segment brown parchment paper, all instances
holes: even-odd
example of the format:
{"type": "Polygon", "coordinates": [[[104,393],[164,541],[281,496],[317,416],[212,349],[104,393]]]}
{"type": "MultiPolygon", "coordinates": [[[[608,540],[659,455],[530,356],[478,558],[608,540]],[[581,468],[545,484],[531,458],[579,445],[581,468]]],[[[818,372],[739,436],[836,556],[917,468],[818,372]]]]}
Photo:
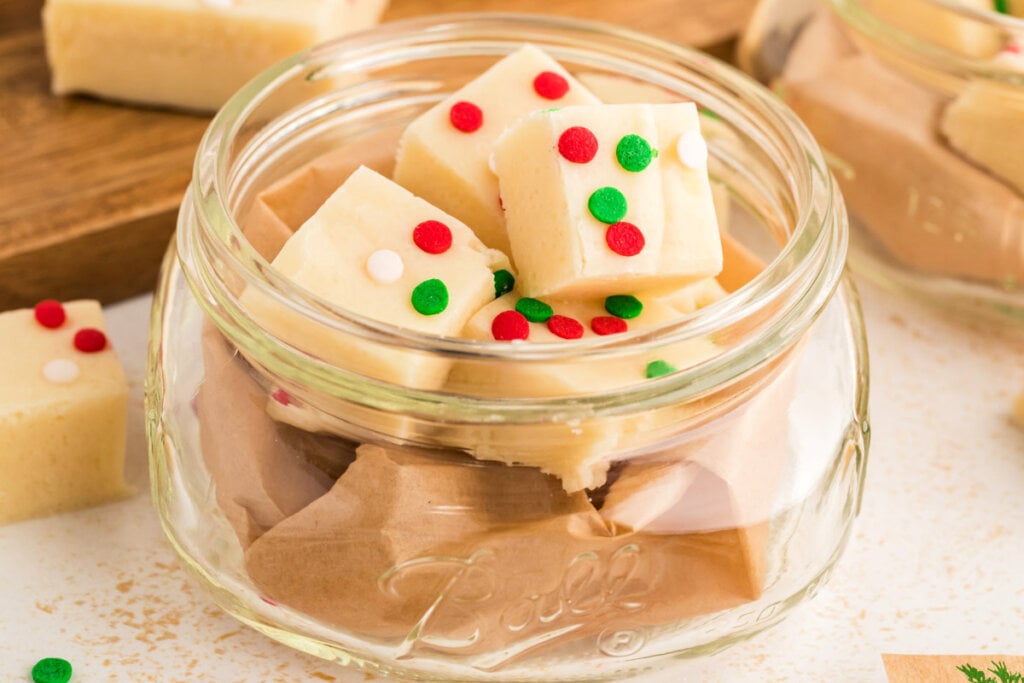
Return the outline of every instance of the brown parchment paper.
{"type": "MultiPolygon", "coordinates": [[[[800,116],[825,150],[835,156],[835,174],[851,211],[896,260],[922,272],[968,278],[986,282],[1024,281],[1024,200],[1010,186],[959,156],[940,137],[939,124],[949,99],[903,77],[850,43],[829,13],[819,13],[799,37],[779,85],[785,102],[800,116]]],[[[992,129],[990,135],[1005,135],[1005,131],[992,129]]]]}
{"type": "Polygon", "coordinates": [[[882,656],[889,683],[966,683],[968,677],[956,668],[962,665],[970,665],[994,678],[989,670],[995,667],[992,662],[1005,663],[1010,673],[1024,673],[1024,656],[1013,656],[985,654],[981,655],[927,655],[883,654],[882,656]]]}
{"type": "MultiPolygon", "coordinates": [[[[356,461],[325,496],[265,534],[245,554],[252,580],[272,599],[359,635],[388,639],[406,655],[425,650],[480,656],[496,667],[522,653],[627,625],[654,626],[730,607],[756,598],[761,592],[760,576],[752,568],[752,546],[763,544],[767,525],[697,534],[618,533],[607,524],[582,492],[566,495],[556,479],[533,468],[496,465],[414,451],[361,446],[356,461]]],[[[644,496],[643,486],[632,495],[644,496]]]]}
{"type": "Polygon", "coordinates": [[[305,433],[269,419],[265,411],[267,392],[249,373],[247,365],[208,321],[202,335],[205,376],[195,401],[200,427],[200,441],[205,461],[215,487],[217,502],[245,548],[267,530],[298,511],[330,489],[335,478],[354,457],[354,445],[335,438],[305,433]]]}

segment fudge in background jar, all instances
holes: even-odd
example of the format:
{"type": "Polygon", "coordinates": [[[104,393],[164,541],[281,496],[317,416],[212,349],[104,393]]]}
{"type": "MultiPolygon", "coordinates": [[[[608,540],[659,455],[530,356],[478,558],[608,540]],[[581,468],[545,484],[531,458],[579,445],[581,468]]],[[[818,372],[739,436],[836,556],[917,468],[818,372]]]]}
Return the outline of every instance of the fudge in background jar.
{"type": "Polygon", "coordinates": [[[860,230],[853,240],[853,264],[890,282],[928,294],[940,302],[1005,313],[1024,309],[1024,163],[1024,142],[1013,132],[1024,126],[1024,60],[1019,53],[1024,27],[1020,5],[971,0],[957,10],[930,0],[866,0],[816,3],[767,0],[760,5],[741,46],[740,58],[747,69],[773,82],[783,99],[805,122],[824,148],[860,230]]]}

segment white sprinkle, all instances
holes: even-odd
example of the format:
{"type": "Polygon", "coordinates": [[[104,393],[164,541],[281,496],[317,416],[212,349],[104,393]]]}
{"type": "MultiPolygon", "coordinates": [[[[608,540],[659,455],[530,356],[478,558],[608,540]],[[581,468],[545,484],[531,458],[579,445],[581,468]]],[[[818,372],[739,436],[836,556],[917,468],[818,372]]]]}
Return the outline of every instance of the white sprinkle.
{"type": "Polygon", "coordinates": [[[693,131],[688,131],[679,138],[677,145],[677,153],[680,160],[687,167],[696,169],[706,167],[708,156],[708,149],[706,143],[700,133],[693,131]]]}
{"type": "Polygon", "coordinates": [[[367,258],[366,269],[371,278],[377,282],[384,283],[391,283],[397,281],[402,275],[404,271],[404,264],[400,255],[394,251],[386,249],[382,249],[374,252],[367,258]]]}
{"type": "Polygon", "coordinates": [[[51,382],[59,384],[66,384],[72,382],[79,376],[80,372],[79,366],[73,360],[63,359],[55,359],[46,363],[42,370],[44,377],[51,382]]]}
{"type": "Polygon", "coordinates": [[[492,153],[488,159],[488,167],[490,171],[493,175],[497,176],[496,163],[494,154],[492,153]]]}

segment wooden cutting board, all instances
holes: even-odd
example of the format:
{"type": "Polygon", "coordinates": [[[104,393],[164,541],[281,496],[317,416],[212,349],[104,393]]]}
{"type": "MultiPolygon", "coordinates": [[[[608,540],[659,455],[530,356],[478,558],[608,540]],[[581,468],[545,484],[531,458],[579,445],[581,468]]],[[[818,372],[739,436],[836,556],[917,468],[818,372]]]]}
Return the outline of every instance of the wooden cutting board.
{"type": "MultiPolygon", "coordinates": [[[[51,95],[39,17],[43,0],[0,0],[0,310],[29,305],[43,298],[95,298],[109,302],[149,290],[154,285],[159,264],[174,227],[177,208],[190,177],[194,151],[208,122],[208,117],[107,104],[87,97],[58,97],[51,95]]],[[[700,46],[723,56],[753,8],[753,0],[394,0],[385,21],[430,13],[462,11],[523,11],[585,17],[613,22],[677,42],[700,46]]]]}

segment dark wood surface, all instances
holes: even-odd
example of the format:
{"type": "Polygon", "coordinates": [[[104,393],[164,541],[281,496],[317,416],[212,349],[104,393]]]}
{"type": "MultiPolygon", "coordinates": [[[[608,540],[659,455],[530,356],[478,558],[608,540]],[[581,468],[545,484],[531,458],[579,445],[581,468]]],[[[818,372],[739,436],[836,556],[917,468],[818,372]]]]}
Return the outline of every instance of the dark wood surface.
{"type": "MultiPolygon", "coordinates": [[[[190,176],[194,151],[209,120],[203,116],[116,105],[85,97],[55,97],[48,92],[49,77],[39,19],[42,0],[0,0],[0,310],[31,304],[43,298],[95,298],[109,302],[149,290],[154,284],[160,260],[172,233],[179,203],[190,176]]],[[[748,16],[754,0],[419,0],[394,0],[384,19],[390,20],[433,12],[506,10],[588,17],[619,23],[669,40],[701,46],[723,55],[748,16]]]]}

